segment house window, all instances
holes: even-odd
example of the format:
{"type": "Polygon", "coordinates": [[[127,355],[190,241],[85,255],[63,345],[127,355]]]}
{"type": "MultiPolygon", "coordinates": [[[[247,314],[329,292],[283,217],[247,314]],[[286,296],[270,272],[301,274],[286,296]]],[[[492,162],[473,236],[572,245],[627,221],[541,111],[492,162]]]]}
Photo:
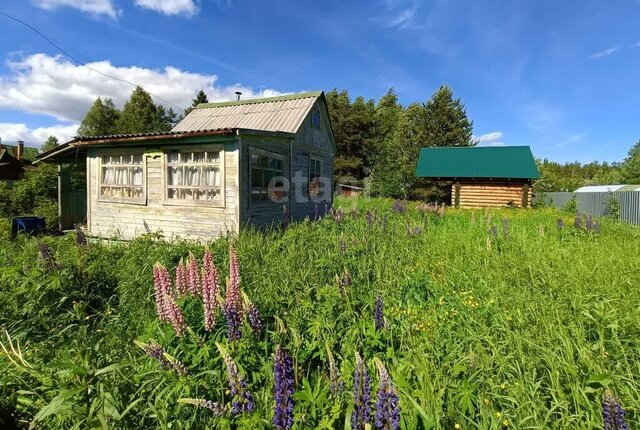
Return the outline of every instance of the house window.
{"type": "Polygon", "coordinates": [[[105,154],[100,157],[101,164],[100,183],[100,187],[99,194],[101,199],[128,202],[139,203],[144,202],[144,173],[143,154],[105,154]]]}
{"type": "Polygon", "coordinates": [[[222,167],[221,160],[222,152],[218,150],[197,151],[191,150],[169,150],[166,154],[166,198],[168,202],[189,202],[209,204],[222,203],[222,167]]]}
{"type": "Polygon", "coordinates": [[[251,151],[251,179],[251,202],[258,202],[269,201],[276,202],[283,202],[286,197],[284,186],[284,157],[279,155],[264,151],[253,149],[251,151]]]}
{"type": "Polygon", "coordinates": [[[310,197],[318,197],[322,190],[322,160],[319,158],[311,156],[309,160],[309,185],[308,185],[310,197]]]}

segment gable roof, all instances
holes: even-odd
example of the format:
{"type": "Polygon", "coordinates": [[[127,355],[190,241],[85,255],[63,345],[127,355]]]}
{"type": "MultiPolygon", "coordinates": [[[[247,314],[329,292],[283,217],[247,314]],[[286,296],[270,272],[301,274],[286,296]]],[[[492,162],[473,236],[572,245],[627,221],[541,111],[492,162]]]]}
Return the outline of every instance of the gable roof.
{"type": "Polygon", "coordinates": [[[200,104],[172,129],[172,132],[188,132],[221,129],[247,129],[278,132],[296,133],[298,129],[318,98],[323,97],[323,92],[309,92],[268,98],[254,99],[226,102],[200,104]]]}
{"type": "MultiPolygon", "coordinates": [[[[25,146],[23,148],[22,160],[34,161],[39,154],[38,148],[25,146]]],[[[5,150],[7,154],[13,156],[11,157],[17,158],[17,146],[13,145],[7,145],[3,143],[0,146],[0,151],[5,150]]]]}
{"type": "Polygon", "coordinates": [[[529,146],[499,146],[495,147],[443,147],[421,148],[416,171],[417,177],[440,178],[489,178],[504,179],[508,178],[529,179],[538,179],[540,175],[529,146]]]}

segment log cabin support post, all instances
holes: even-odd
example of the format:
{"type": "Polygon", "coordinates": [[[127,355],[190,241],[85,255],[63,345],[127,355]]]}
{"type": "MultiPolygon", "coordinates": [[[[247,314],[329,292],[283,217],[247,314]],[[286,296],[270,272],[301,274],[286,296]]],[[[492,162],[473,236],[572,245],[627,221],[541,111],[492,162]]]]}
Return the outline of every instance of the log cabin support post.
{"type": "Polygon", "coordinates": [[[459,208],[460,204],[460,190],[461,186],[459,182],[455,182],[453,187],[454,189],[454,204],[455,208],[459,208]]]}
{"type": "Polygon", "coordinates": [[[523,185],[522,194],[522,206],[523,208],[527,208],[529,204],[529,185],[530,184],[526,183],[523,185]]]}

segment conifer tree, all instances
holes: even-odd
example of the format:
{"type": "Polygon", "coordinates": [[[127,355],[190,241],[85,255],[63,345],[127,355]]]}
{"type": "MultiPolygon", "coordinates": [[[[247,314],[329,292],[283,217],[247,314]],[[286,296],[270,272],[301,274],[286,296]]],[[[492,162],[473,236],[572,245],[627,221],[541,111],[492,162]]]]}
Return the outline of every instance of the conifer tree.
{"type": "Polygon", "coordinates": [[[110,98],[104,98],[98,97],[89,110],[82,121],[78,130],[78,136],[96,136],[116,134],[116,126],[120,113],[110,98]]]}
{"type": "Polygon", "coordinates": [[[448,86],[443,85],[434,93],[432,97],[425,105],[426,112],[425,121],[425,137],[424,146],[471,146],[475,144],[472,140],[473,122],[468,120],[464,105],[459,98],[453,100],[453,92],[448,86]]]}

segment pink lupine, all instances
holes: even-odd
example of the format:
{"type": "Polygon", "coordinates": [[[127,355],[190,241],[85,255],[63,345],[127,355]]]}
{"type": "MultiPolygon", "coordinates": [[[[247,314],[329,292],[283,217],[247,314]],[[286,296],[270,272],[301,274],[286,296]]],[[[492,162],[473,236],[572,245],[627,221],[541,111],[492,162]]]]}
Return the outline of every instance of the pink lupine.
{"type": "Polygon", "coordinates": [[[177,336],[182,336],[186,328],[186,323],[184,317],[180,308],[174,297],[169,294],[165,294],[163,297],[165,311],[167,318],[172,325],[175,331],[177,336]]]}
{"type": "Polygon", "coordinates": [[[179,296],[185,296],[189,290],[189,285],[188,272],[187,267],[182,258],[176,268],[176,275],[175,284],[176,290],[179,296]]]}
{"type": "Polygon", "coordinates": [[[217,298],[219,289],[219,278],[217,270],[214,264],[210,250],[206,249],[203,259],[202,296],[203,299],[205,330],[209,331],[214,327],[217,308],[218,306],[217,298]]]}
{"type": "Polygon", "coordinates": [[[188,274],[189,291],[194,295],[200,295],[201,291],[201,285],[200,272],[197,261],[194,256],[190,251],[189,255],[188,274]]]}
{"type": "Polygon", "coordinates": [[[156,263],[153,268],[154,282],[154,292],[156,304],[156,309],[158,317],[161,321],[168,322],[168,317],[166,311],[166,305],[164,297],[170,294],[170,277],[166,268],[159,263],[156,263]]]}
{"type": "Polygon", "coordinates": [[[230,249],[230,263],[229,280],[226,293],[226,305],[235,307],[241,314],[242,304],[240,298],[240,280],[238,259],[236,251],[234,249],[230,249]]]}

